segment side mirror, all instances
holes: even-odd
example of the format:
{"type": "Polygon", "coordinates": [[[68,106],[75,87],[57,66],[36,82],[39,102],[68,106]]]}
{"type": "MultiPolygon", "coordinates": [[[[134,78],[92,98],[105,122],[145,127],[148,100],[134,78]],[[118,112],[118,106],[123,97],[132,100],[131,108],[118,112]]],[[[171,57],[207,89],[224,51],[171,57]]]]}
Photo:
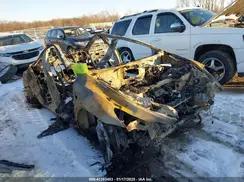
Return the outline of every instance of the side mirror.
{"type": "Polygon", "coordinates": [[[65,38],[64,34],[58,34],[57,37],[59,39],[64,39],[65,38]]]}
{"type": "Polygon", "coordinates": [[[173,23],[170,27],[171,31],[174,32],[180,32],[180,33],[184,32],[186,27],[185,26],[184,24],[178,23],[173,23]]]}

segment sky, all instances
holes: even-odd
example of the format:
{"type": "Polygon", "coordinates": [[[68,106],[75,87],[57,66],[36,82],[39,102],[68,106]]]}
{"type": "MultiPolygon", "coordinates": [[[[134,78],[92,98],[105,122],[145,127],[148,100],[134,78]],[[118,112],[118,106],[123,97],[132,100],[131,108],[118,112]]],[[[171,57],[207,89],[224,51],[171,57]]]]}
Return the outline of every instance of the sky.
{"type": "Polygon", "coordinates": [[[44,20],[48,20],[58,18],[65,18],[78,17],[83,15],[87,15],[94,14],[104,11],[108,11],[112,13],[118,13],[121,15],[128,13],[136,12],[151,9],[155,9],[174,8],[176,5],[176,0],[0,0],[0,21],[6,20],[9,21],[27,21],[44,20]]]}

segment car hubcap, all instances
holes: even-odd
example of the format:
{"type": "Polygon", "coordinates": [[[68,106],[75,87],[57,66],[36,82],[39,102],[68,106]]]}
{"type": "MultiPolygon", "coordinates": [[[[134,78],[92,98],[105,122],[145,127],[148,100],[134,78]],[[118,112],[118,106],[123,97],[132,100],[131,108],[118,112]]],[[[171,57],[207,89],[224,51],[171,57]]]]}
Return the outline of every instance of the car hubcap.
{"type": "Polygon", "coordinates": [[[4,66],[2,69],[0,66],[0,77],[4,76],[8,71],[10,68],[10,66],[4,66]]]}
{"type": "Polygon", "coordinates": [[[204,60],[203,63],[204,64],[208,67],[212,69],[216,74],[214,75],[219,82],[222,78],[223,79],[224,76],[226,71],[225,70],[224,64],[217,58],[208,58],[204,60]]]}
{"type": "Polygon", "coordinates": [[[121,58],[124,63],[127,63],[132,61],[132,57],[129,51],[123,51],[121,54],[121,58]]]}

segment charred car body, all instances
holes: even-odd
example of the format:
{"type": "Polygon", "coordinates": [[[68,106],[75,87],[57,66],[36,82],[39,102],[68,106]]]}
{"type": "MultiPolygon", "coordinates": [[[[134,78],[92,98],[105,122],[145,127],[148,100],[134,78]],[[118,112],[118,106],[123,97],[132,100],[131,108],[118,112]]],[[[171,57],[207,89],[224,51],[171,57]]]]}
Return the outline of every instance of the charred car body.
{"type": "MultiPolygon", "coordinates": [[[[104,34],[96,34],[89,40],[84,48],[70,54],[64,54],[58,46],[52,46],[48,47],[44,50],[36,63],[32,64],[24,74],[24,84],[27,101],[33,104],[38,103],[54,112],[61,122],[68,123],[74,121],[82,132],[91,132],[95,131],[97,137],[105,152],[106,160],[110,161],[114,153],[119,153],[129,146],[130,143],[137,142],[140,137],[145,136],[150,140],[163,138],[172,132],[186,122],[193,122],[201,110],[208,109],[213,103],[214,94],[219,88],[219,84],[215,81],[214,77],[205,70],[202,64],[182,58],[172,54],[163,51],[145,43],[123,37],[104,34]],[[126,41],[147,47],[152,50],[152,56],[147,57],[128,63],[123,63],[116,49],[117,41],[126,41]],[[99,42],[104,49],[97,49],[96,42],[99,42]]],[[[145,140],[141,144],[146,145],[145,140]]]]}

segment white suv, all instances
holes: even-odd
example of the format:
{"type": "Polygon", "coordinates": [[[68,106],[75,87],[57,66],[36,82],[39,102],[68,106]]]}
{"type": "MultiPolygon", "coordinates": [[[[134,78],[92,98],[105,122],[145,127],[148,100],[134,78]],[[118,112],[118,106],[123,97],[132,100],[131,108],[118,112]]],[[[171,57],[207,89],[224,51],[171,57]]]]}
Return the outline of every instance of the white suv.
{"type": "Polygon", "coordinates": [[[40,41],[31,39],[30,37],[25,34],[0,33],[0,63],[2,63],[16,66],[17,67],[25,67],[31,63],[32,63],[37,60],[37,58],[42,50],[43,50],[43,47],[40,41]]]}
{"type": "MultiPolygon", "coordinates": [[[[214,70],[219,81],[223,84],[230,80],[237,71],[240,76],[244,76],[244,26],[243,16],[244,4],[241,0],[231,6],[232,9],[226,9],[220,16],[216,16],[211,12],[207,10],[199,8],[192,8],[177,10],[158,10],[146,11],[142,13],[124,17],[117,21],[112,27],[111,34],[118,35],[140,40],[153,45],[157,47],[186,58],[198,60],[202,62],[214,70]],[[233,19],[233,18],[228,22],[230,15],[242,15],[233,19]],[[216,17],[215,21],[207,24],[214,17],[216,17]],[[241,7],[237,11],[233,12],[237,6],[241,7]],[[224,16],[225,21],[222,21],[224,16]]],[[[150,51],[134,45],[123,42],[119,42],[118,47],[123,61],[129,61],[143,57],[150,53],[150,51]]]]}

